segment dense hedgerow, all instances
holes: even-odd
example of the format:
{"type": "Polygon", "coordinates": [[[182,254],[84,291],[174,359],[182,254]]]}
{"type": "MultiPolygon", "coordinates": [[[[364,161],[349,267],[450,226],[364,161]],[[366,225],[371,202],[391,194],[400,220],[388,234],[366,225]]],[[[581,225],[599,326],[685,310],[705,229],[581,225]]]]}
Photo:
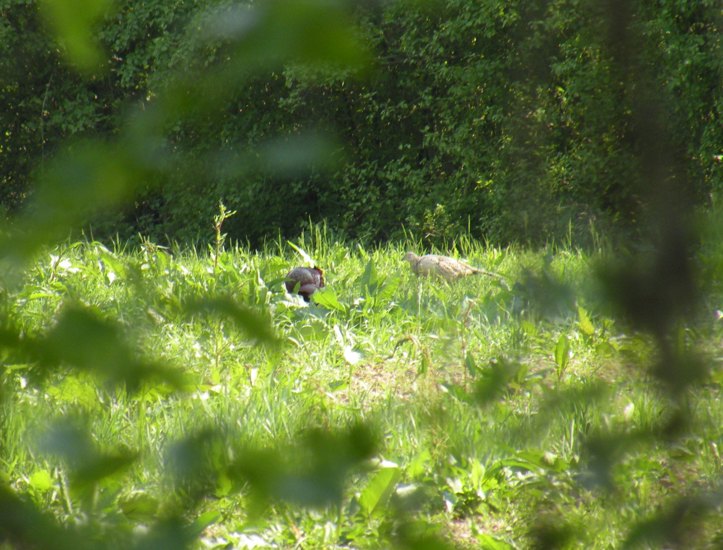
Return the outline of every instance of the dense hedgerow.
{"type": "MultiPolygon", "coordinates": [[[[155,235],[158,239],[201,239],[220,199],[241,213],[227,227],[232,237],[258,244],[265,238],[296,234],[310,221],[324,221],[351,238],[379,240],[400,236],[405,229],[438,245],[463,231],[492,242],[541,242],[571,234],[578,243],[590,243],[592,232],[634,231],[645,226],[647,207],[651,200],[650,166],[641,162],[647,135],[661,140],[656,154],[668,169],[653,174],[653,180],[675,177],[694,203],[706,204],[711,193],[720,192],[720,115],[721,49],[717,2],[665,0],[616,4],[577,0],[546,2],[461,1],[369,3],[334,12],[339,33],[352,34],[369,47],[368,57],[356,66],[274,62],[276,45],[260,40],[261,60],[250,72],[238,43],[255,20],[236,4],[217,1],[119,3],[96,30],[108,58],[101,70],[83,79],[65,65],[41,23],[35,2],[11,2],[2,8],[3,71],[0,149],[1,204],[14,211],[33,190],[33,170],[42,167],[63,140],[80,136],[111,137],[126,132],[129,108],[152,109],[157,96],[186,86],[188,77],[212,82],[201,96],[217,98],[212,115],[178,101],[185,115],[158,128],[172,156],[160,171],[137,175],[140,193],[122,214],[107,215],[94,223],[96,232],[155,235]],[[229,82],[213,81],[214,72],[230,62],[229,82]]],[[[268,3],[292,11],[292,3],[268,3]]]]}

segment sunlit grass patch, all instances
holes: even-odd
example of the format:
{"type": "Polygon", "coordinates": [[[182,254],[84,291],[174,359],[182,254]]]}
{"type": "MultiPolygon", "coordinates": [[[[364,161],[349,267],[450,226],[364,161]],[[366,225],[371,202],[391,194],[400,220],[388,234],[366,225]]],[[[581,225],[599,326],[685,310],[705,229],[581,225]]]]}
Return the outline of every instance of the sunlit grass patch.
{"type": "MultiPolygon", "coordinates": [[[[573,541],[592,547],[617,545],[635,535],[630,526],[646,521],[676,498],[708,498],[720,476],[723,415],[716,371],[688,397],[690,425],[679,427],[665,390],[651,373],[656,348],[648,337],[629,332],[609,315],[593,284],[596,260],[579,251],[490,249],[467,239],[450,252],[504,276],[510,284],[477,275],[453,283],[414,276],[401,256],[414,242],[370,249],[338,242],[317,227],[291,244],[276,241],[260,252],[233,246],[206,252],[144,243],[114,251],[94,242],[67,244],[40,256],[22,285],[6,295],[4,307],[14,312],[16,338],[55,343],[53,362],[42,356],[6,357],[3,383],[13,396],[2,401],[2,463],[9,483],[66,523],[83,514],[100,533],[111,513],[132,542],[134,526],[152,524],[158,514],[181,515],[196,526],[205,545],[258,544],[366,547],[433,537],[465,547],[523,547],[546,540],[573,541]],[[110,375],[99,362],[125,357],[88,344],[92,355],[78,355],[58,343],[57,334],[71,334],[75,321],[68,307],[84,312],[79,321],[104,336],[107,326],[117,327],[106,341],[110,347],[142,359],[129,379],[110,375]],[[284,290],[283,279],[290,267],[312,262],[324,268],[328,289],[308,303],[284,290]],[[42,446],[50,426],[60,426],[70,417],[87,437],[82,449],[42,446]],[[355,448],[351,438],[358,426],[369,426],[369,447],[355,448]],[[174,376],[160,382],[150,376],[160,364],[174,376]]],[[[711,318],[707,325],[680,334],[681,347],[700,342],[713,358],[722,330],[711,318]]],[[[706,522],[702,541],[715,536],[706,522]]]]}

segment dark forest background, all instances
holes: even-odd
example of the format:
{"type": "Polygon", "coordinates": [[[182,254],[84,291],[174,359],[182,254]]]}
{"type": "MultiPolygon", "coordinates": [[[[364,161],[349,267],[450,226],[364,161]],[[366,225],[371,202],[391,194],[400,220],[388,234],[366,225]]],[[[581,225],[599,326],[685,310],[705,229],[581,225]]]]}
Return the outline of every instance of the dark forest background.
{"type": "Polygon", "coordinates": [[[47,26],[35,1],[4,0],[0,5],[0,202],[7,217],[24,208],[39,181],[53,179],[53,172],[88,171],[53,159],[60,148],[103,165],[103,178],[117,166],[132,193],[90,221],[94,235],[127,238],[139,233],[159,241],[208,239],[219,201],[239,214],[225,222],[230,238],[257,244],[267,237],[295,236],[308,224],[324,221],[341,236],[369,241],[390,240],[407,232],[436,245],[465,232],[493,243],[539,243],[562,237],[584,246],[600,234],[629,238],[649,226],[645,217],[657,191],[648,185],[650,168],[664,166],[657,178],[678,181],[677,200],[706,207],[721,190],[722,112],[720,6],[715,0],[619,0],[356,2],[319,11],[317,3],[249,2],[260,9],[251,12],[238,3],[217,0],[117,2],[96,23],[97,52],[57,41],[49,30],[64,25],[62,12],[47,26]],[[284,36],[286,21],[304,21],[306,51],[284,51],[296,38],[284,36]],[[329,54],[321,31],[339,25],[329,54]],[[260,16],[276,21],[277,35],[259,21],[260,16]],[[653,148],[645,144],[649,135],[660,136],[653,148]]]}

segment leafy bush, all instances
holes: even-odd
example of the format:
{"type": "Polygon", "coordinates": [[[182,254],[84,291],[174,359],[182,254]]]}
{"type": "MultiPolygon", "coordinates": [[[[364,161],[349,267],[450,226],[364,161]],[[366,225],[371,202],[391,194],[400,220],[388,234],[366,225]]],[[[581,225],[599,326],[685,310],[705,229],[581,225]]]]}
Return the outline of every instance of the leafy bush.
{"type": "Polygon", "coordinates": [[[711,191],[720,187],[720,44],[715,2],[626,3],[625,10],[586,0],[561,0],[553,2],[448,1],[431,3],[404,1],[334,8],[335,20],[356,24],[347,34],[315,7],[273,2],[261,10],[216,0],[176,3],[160,1],[119,3],[103,20],[96,35],[109,57],[102,67],[82,78],[68,68],[52,47],[33,2],[14,2],[4,8],[3,31],[8,46],[2,64],[9,77],[3,87],[3,203],[11,211],[26,201],[34,165],[43,166],[64,138],[90,134],[111,137],[145,129],[127,129],[128,110],[156,112],[155,140],[164,140],[172,157],[156,174],[145,174],[138,187],[146,190],[119,216],[94,221],[96,233],[144,234],[182,240],[201,238],[219,199],[241,214],[227,225],[232,237],[257,243],[278,234],[294,236],[307,221],[325,220],[341,234],[378,241],[412,231],[431,244],[442,244],[463,231],[498,242],[541,242],[570,235],[582,245],[591,242],[591,231],[633,233],[643,227],[650,196],[642,189],[641,134],[662,131],[671,138],[657,154],[676,159],[693,201],[705,205],[711,191]],[[292,11],[311,46],[294,50],[282,31],[260,36],[253,29],[286,25],[292,11]],[[328,22],[336,54],[319,67],[319,26],[328,22]],[[353,56],[355,38],[370,45],[370,52],[353,56]]]}

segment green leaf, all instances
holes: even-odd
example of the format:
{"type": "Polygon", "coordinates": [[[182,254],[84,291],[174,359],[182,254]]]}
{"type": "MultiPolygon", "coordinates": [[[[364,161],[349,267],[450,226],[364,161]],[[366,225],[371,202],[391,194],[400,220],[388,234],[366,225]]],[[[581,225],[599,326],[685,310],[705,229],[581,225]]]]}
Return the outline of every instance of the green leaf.
{"type": "Polygon", "coordinates": [[[420,376],[425,374],[429,371],[433,364],[431,357],[428,351],[424,348],[422,348],[421,353],[421,359],[417,369],[417,375],[420,376]]]}
{"type": "Polygon", "coordinates": [[[283,0],[278,2],[266,3],[264,12],[267,16],[258,29],[262,34],[251,36],[252,40],[240,42],[241,52],[251,44],[257,55],[298,62],[312,65],[327,64],[346,67],[361,67],[368,63],[369,54],[362,41],[356,32],[350,15],[343,7],[342,3],[314,0],[283,0]]]}
{"type": "Polygon", "coordinates": [[[305,262],[311,265],[315,265],[314,261],[308,253],[300,247],[296,245],[290,241],[287,241],[287,244],[297,252],[302,258],[305,262]]]}
{"type": "Polygon", "coordinates": [[[47,470],[43,469],[44,470],[37,470],[30,476],[29,481],[30,486],[34,489],[41,492],[45,492],[52,488],[53,484],[53,479],[51,475],[47,470]]]}
{"type": "Polygon", "coordinates": [[[513,550],[515,547],[508,543],[490,535],[484,534],[480,534],[476,536],[477,541],[480,545],[479,548],[483,550],[513,550]]]}
{"type": "Polygon", "coordinates": [[[91,383],[91,378],[80,375],[68,376],[54,384],[47,389],[48,394],[60,400],[70,403],[78,405],[86,409],[91,410],[99,406],[96,384],[91,383]]]}
{"type": "Polygon", "coordinates": [[[210,315],[229,319],[250,338],[254,339],[259,343],[273,348],[281,344],[273,329],[270,320],[259,311],[240,305],[229,297],[217,296],[219,297],[197,298],[187,301],[184,310],[191,315],[198,314],[210,315]]]}
{"type": "Polygon", "coordinates": [[[220,512],[215,510],[210,510],[203,513],[191,524],[190,529],[193,532],[198,536],[208,527],[213,524],[217,522],[222,516],[220,512]]]}
{"type": "Polygon", "coordinates": [[[0,256],[9,257],[21,263],[29,259],[36,250],[44,244],[66,238],[69,232],[87,222],[94,213],[122,205],[131,199],[139,182],[143,179],[139,166],[138,159],[134,158],[126,144],[118,143],[111,145],[100,141],[84,140],[69,144],[50,160],[33,187],[34,192],[28,207],[18,219],[13,231],[9,232],[0,239],[0,256]]]}
{"type": "Polygon", "coordinates": [[[429,450],[423,448],[417,455],[412,458],[406,466],[406,473],[407,477],[413,479],[421,475],[430,468],[430,464],[432,463],[432,456],[429,450]]]}
{"type": "Polygon", "coordinates": [[[312,294],[312,298],[315,303],[326,308],[336,310],[341,312],[345,312],[346,308],[338,299],[335,292],[330,287],[325,287],[320,289],[312,294]]]}
{"type": "Polygon", "coordinates": [[[360,495],[359,503],[363,511],[369,516],[381,509],[388,500],[392,493],[401,474],[399,467],[393,463],[384,461],[381,465],[381,469],[374,474],[360,495]]]}
{"type": "Polygon", "coordinates": [[[580,330],[585,336],[590,337],[594,336],[595,328],[591,321],[589,316],[586,310],[582,306],[578,306],[578,318],[579,316],[578,325],[580,330]]]}
{"type": "Polygon", "coordinates": [[[142,522],[147,522],[157,517],[157,512],[159,507],[159,503],[157,499],[147,493],[141,492],[135,492],[119,500],[119,505],[122,512],[126,517],[142,522]]]}
{"type": "Polygon", "coordinates": [[[466,352],[464,361],[466,369],[470,376],[475,377],[478,373],[479,369],[475,361],[472,353],[466,352]]]}
{"type": "Polygon", "coordinates": [[[54,423],[41,437],[41,450],[54,456],[62,458],[68,468],[71,490],[76,495],[80,497],[92,495],[93,488],[102,480],[115,475],[131,466],[137,458],[138,454],[123,447],[109,452],[104,452],[98,449],[98,445],[94,442],[87,426],[70,417],[59,417],[54,423]]]}
{"type": "Polygon", "coordinates": [[[96,23],[109,11],[112,5],[112,0],[42,0],[40,4],[41,13],[55,35],[69,61],[82,72],[88,73],[95,69],[101,64],[103,56],[97,41],[96,23]]]}
{"type": "Polygon", "coordinates": [[[477,402],[482,405],[486,405],[495,401],[515,386],[523,383],[527,370],[526,366],[514,361],[501,357],[502,358],[493,359],[486,368],[482,369],[478,366],[471,373],[479,377],[475,387],[474,397],[477,402]]]}
{"type": "Polygon", "coordinates": [[[554,355],[555,361],[559,371],[561,371],[565,369],[569,361],[570,348],[570,344],[567,335],[562,334],[558,340],[554,350],[554,355]]]}
{"type": "Polygon", "coordinates": [[[374,295],[382,280],[380,277],[372,259],[370,259],[367,263],[363,274],[360,279],[361,286],[369,295],[374,295]]]}
{"type": "Polygon", "coordinates": [[[378,304],[385,304],[389,302],[394,295],[397,290],[401,281],[400,277],[391,277],[386,279],[385,283],[379,288],[375,297],[375,302],[378,304]]]}
{"type": "Polygon", "coordinates": [[[347,388],[349,384],[347,379],[342,379],[344,380],[335,380],[331,382],[329,382],[328,386],[330,391],[334,392],[335,391],[343,390],[347,388]]]}
{"type": "Polygon", "coordinates": [[[75,490],[84,491],[91,488],[100,481],[106,478],[117,474],[129,468],[137,460],[137,454],[124,449],[110,453],[106,453],[94,452],[95,456],[89,456],[87,462],[83,464],[76,470],[72,474],[71,478],[72,488],[75,490]]]}
{"type": "Polygon", "coordinates": [[[182,385],[181,373],[164,365],[153,363],[140,358],[140,354],[126,342],[123,327],[115,321],[103,318],[93,309],[71,304],[62,311],[54,327],[50,330],[45,338],[34,342],[35,354],[47,366],[62,364],[69,364],[76,368],[104,377],[111,384],[124,383],[130,392],[138,389],[142,381],[152,378],[165,382],[176,388],[182,385]]]}

